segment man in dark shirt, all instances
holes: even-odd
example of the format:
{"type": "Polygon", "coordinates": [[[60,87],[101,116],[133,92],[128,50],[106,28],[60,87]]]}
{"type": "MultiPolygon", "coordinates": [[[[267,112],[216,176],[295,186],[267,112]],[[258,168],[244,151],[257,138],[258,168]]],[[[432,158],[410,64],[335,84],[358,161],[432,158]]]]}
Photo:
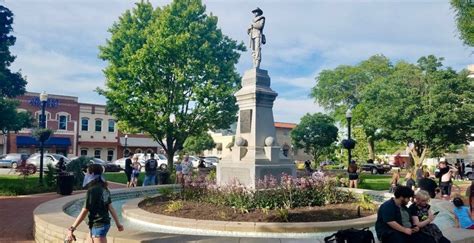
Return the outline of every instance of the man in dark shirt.
{"type": "Polygon", "coordinates": [[[157,172],[157,165],[158,163],[156,159],[154,159],[154,153],[151,153],[150,157],[145,163],[145,178],[142,186],[155,185],[157,172]]]}
{"type": "Polygon", "coordinates": [[[411,217],[406,206],[410,200],[415,195],[412,189],[405,186],[398,186],[395,190],[394,196],[396,197],[383,203],[378,210],[375,228],[378,238],[384,243],[414,242],[414,234],[419,231],[419,227],[412,227],[411,221],[411,217]]]}
{"type": "Polygon", "coordinates": [[[428,192],[431,198],[435,198],[437,185],[435,181],[429,178],[430,175],[428,171],[424,172],[424,178],[423,178],[419,181],[418,186],[420,189],[428,192]]]}
{"type": "Polygon", "coordinates": [[[125,156],[127,157],[125,161],[125,167],[124,171],[127,177],[127,187],[131,187],[131,176],[133,169],[131,165],[132,165],[132,161],[131,159],[133,155],[134,154],[130,152],[125,156]]]}

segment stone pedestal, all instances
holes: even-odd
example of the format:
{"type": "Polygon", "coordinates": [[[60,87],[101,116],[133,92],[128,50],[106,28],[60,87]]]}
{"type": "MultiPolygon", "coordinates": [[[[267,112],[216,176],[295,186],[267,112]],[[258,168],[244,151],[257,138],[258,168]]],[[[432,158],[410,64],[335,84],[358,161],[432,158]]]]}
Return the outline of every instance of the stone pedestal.
{"type": "Polygon", "coordinates": [[[255,188],[257,181],[265,175],[272,175],[280,179],[282,172],[296,177],[296,170],[294,162],[284,156],[278,143],[276,137],[272,107],[277,94],[270,87],[270,78],[266,70],[258,69],[251,69],[246,71],[242,79],[242,88],[235,94],[239,108],[237,129],[235,137],[235,142],[230,156],[222,159],[217,168],[217,184],[224,185],[236,180],[245,185],[251,188],[255,188]]]}

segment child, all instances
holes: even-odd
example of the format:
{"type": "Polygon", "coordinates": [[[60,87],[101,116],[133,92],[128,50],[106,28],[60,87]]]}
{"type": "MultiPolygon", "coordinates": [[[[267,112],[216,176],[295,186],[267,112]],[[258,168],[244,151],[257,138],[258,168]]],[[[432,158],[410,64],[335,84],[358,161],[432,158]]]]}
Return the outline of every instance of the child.
{"type": "Polygon", "coordinates": [[[133,187],[137,187],[139,174],[141,170],[142,165],[138,162],[138,158],[137,156],[133,158],[132,168],[131,181],[131,186],[133,187]]]}
{"type": "Polygon", "coordinates": [[[389,192],[392,193],[394,193],[395,189],[399,184],[400,174],[400,169],[399,169],[395,171],[392,176],[392,179],[390,183],[390,188],[389,192]]]}
{"type": "Polygon", "coordinates": [[[461,198],[457,197],[453,199],[453,203],[455,207],[454,209],[455,223],[455,227],[458,227],[466,229],[474,229],[474,222],[471,217],[468,207],[464,206],[464,203],[461,198]]]}
{"type": "Polygon", "coordinates": [[[409,211],[412,219],[413,225],[420,227],[420,232],[430,237],[434,240],[433,242],[444,243],[451,242],[446,238],[444,237],[441,231],[436,224],[432,223],[436,216],[430,208],[432,207],[428,204],[431,197],[428,192],[423,190],[419,190],[415,195],[415,203],[411,204],[409,211]]]}
{"type": "Polygon", "coordinates": [[[182,166],[180,161],[178,160],[176,163],[175,167],[176,171],[176,184],[182,184],[184,183],[183,180],[182,166]]]}
{"type": "Polygon", "coordinates": [[[405,177],[406,182],[406,186],[412,189],[413,190],[415,190],[416,184],[414,179],[413,178],[413,174],[410,172],[408,172],[405,177]]]}
{"type": "Polygon", "coordinates": [[[97,164],[92,164],[87,167],[87,172],[84,178],[83,187],[88,188],[84,205],[80,213],[72,225],[68,230],[67,241],[70,242],[74,239],[75,241],[74,231],[87,216],[88,218],[88,224],[90,231],[88,236],[90,239],[86,242],[107,242],[107,234],[111,225],[109,214],[114,220],[118,231],[123,231],[124,227],[120,223],[116,212],[112,205],[110,193],[107,187],[107,183],[103,177],[103,169],[101,165],[97,164]]]}

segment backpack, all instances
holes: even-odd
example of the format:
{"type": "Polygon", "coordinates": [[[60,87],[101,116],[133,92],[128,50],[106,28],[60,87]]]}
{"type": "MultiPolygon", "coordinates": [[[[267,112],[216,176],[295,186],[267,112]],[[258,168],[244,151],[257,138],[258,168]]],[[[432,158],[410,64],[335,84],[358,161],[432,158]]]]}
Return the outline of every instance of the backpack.
{"type": "Polygon", "coordinates": [[[341,243],[375,243],[375,240],[373,234],[368,228],[364,228],[361,230],[350,228],[351,229],[340,230],[333,234],[329,236],[324,238],[324,242],[327,243],[334,243],[332,242],[341,243]]]}
{"type": "Polygon", "coordinates": [[[147,161],[148,167],[148,171],[153,171],[157,169],[157,161],[154,159],[150,159],[147,161]]]}

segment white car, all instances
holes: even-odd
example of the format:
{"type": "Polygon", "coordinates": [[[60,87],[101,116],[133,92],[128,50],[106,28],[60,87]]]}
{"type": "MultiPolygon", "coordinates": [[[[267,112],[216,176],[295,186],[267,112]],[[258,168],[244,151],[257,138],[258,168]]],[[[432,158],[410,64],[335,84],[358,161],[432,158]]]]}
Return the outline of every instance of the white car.
{"type": "Polygon", "coordinates": [[[465,164],[465,176],[470,179],[473,178],[474,178],[474,174],[473,176],[474,170],[473,171],[474,164],[470,163],[466,163],[468,164],[465,164]]]}
{"type": "MultiPolygon", "coordinates": [[[[43,170],[46,171],[48,170],[47,165],[50,164],[54,167],[58,163],[60,158],[63,158],[65,163],[69,163],[71,160],[64,156],[59,154],[54,154],[44,153],[43,160],[43,170]]],[[[38,169],[39,171],[40,161],[40,154],[38,153],[36,153],[32,155],[27,159],[27,163],[35,165],[38,169]]]]}
{"type": "MultiPolygon", "coordinates": [[[[155,157],[154,157],[158,162],[158,167],[165,169],[167,168],[167,159],[165,155],[161,154],[155,154],[155,157]]],[[[135,156],[133,157],[138,156],[138,161],[142,166],[142,170],[144,170],[145,162],[149,159],[151,158],[150,154],[139,153],[132,155],[135,156]]],[[[112,162],[117,165],[121,168],[124,169],[125,167],[125,162],[126,158],[122,158],[112,162]]]]}

